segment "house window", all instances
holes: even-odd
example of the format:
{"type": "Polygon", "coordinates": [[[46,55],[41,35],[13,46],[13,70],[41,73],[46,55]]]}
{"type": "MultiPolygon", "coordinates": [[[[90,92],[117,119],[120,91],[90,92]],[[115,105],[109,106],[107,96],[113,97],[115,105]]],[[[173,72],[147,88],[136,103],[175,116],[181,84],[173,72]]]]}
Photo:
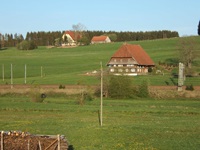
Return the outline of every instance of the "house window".
{"type": "Polygon", "coordinates": [[[110,72],[114,72],[114,71],[113,67],[111,70],[110,68],[110,72]]]}
{"type": "Polygon", "coordinates": [[[133,68],[132,67],[131,72],[136,72],[135,68],[133,68]]]}
{"type": "Polygon", "coordinates": [[[129,72],[129,69],[125,69],[126,72],[129,72]]]}

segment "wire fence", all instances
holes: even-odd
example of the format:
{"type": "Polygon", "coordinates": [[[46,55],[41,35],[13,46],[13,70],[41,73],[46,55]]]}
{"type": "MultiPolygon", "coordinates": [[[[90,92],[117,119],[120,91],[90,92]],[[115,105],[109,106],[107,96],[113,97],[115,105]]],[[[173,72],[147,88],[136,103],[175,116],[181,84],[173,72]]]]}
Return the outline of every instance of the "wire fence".
{"type": "MultiPolygon", "coordinates": [[[[84,76],[84,72],[81,70],[75,69],[71,66],[55,66],[39,65],[35,66],[26,64],[19,65],[11,64],[5,64],[7,65],[2,64],[0,71],[0,84],[10,84],[12,79],[15,80],[19,80],[21,81],[17,83],[20,84],[26,84],[28,79],[29,80],[33,78],[34,78],[39,80],[45,77],[46,79],[49,78],[48,82],[45,84],[53,84],[52,79],[54,79],[54,83],[58,82],[60,85],[60,81],[64,80],[64,76],[66,76],[72,78],[77,81],[76,83],[82,79],[87,80],[92,80],[90,79],[95,77],[93,76],[84,76]]],[[[151,75],[133,76],[133,83],[136,84],[140,84],[142,80],[148,80],[150,85],[161,85],[172,86],[176,86],[178,82],[178,77],[170,74],[162,74],[158,75],[151,75]]],[[[184,80],[184,85],[189,85],[200,86],[200,75],[193,77],[186,77],[185,82],[184,80]]],[[[68,84],[68,81],[65,81],[66,84],[68,84]]],[[[87,72],[86,70],[85,73],[87,72]]],[[[93,79],[96,80],[98,79],[93,79]]],[[[29,83],[30,85],[30,80],[29,83]]]]}

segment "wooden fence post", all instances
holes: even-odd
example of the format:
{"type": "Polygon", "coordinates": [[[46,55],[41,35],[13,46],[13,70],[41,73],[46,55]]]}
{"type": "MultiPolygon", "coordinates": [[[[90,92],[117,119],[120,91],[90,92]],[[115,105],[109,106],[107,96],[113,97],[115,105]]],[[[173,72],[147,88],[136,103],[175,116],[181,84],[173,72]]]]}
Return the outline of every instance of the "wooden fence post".
{"type": "Polygon", "coordinates": [[[11,63],[11,89],[13,89],[13,65],[11,63]]]}
{"type": "Polygon", "coordinates": [[[2,76],[4,82],[4,64],[2,64],[2,76]]]}
{"type": "Polygon", "coordinates": [[[25,63],[25,70],[24,81],[25,85],[26,84],[27,74],[27,68],[25,63]]]}
{"type": "Polygon", "coordinates": [[[5,149],[3,147],[3,135],[4,131],[1,131],[1,150],[5,149]]]}

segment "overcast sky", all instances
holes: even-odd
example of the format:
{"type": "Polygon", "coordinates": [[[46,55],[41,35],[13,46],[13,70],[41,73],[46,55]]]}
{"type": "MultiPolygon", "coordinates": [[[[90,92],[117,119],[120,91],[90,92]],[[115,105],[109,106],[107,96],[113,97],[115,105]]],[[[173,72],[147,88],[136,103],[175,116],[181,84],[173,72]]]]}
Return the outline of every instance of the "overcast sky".
{"type": "Polygon", "coordinates": [[[25,37],[27,32],[42,31],[60,31],[72,29],[72,25],[75,25],[79,23],[85,25],[86,29],[89,30],[116,31],[131,31],[135,32],[140,31],[152,31],[165,30],[178,31],[180,36],[193,35],[197,35],[197,30],[200,17],[200,0],[96,0],[98,1],[92,0],[0,0],[0,32],[4,34],[7,33],[16,33],[23,34],[25,37]]]}

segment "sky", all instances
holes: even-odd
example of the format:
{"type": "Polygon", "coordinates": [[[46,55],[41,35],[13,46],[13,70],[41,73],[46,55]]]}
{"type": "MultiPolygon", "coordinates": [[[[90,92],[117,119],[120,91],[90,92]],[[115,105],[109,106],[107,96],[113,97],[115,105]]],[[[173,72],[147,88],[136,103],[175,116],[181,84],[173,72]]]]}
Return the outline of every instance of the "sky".
{"type": "Polygon", "coordinates": [[[177,31],[180,36],[184,36],[197,35],[197,30],[200,19],[200,0],[96,0],[98,1],[92,0],[0,0],[0,33],[5,34],[5,33],[12,34],[16,33],[21,34],[25,37],[27,32],[50,31],[56,31],[73,30],[72,26],[80,23],[86,27],[86,30],[95,31],[99,30],[104,31],[130,31],[135,32],[144,31],[155,31],[164,30],[177,31]]]}

